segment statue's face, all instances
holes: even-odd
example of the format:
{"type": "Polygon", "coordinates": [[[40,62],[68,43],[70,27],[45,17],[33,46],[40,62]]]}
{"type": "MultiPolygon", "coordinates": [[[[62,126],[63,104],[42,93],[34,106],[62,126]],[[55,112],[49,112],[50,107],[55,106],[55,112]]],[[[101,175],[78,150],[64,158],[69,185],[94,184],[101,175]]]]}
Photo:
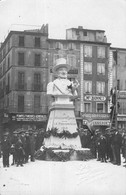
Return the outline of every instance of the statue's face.
{"type": "Polygon", "coordinates": [[[63,67],[62,67],[58,69],[57,72],[59,78],[67,78],[67,68],[63,67]]]}

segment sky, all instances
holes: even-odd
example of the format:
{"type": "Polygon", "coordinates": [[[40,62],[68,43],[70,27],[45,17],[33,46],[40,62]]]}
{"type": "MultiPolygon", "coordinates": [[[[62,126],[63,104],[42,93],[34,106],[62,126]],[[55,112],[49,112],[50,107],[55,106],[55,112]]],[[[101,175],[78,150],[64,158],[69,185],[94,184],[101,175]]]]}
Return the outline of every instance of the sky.
{"type": "Polygon", "coordinates": [[[114,47],[126,48],[126,0],[0,0],[0,42],[3,42],[7,35],[10,30],[23,30],[39,28],[44,24],[48,23],[49,27],[49,38],[66,39],[66,29],[73,28],[78,28],[78,26],[83,26],[84,29],[101,30],[105,30],[105,34],[109,43],[111,43],[111,46],[114,47]]]}

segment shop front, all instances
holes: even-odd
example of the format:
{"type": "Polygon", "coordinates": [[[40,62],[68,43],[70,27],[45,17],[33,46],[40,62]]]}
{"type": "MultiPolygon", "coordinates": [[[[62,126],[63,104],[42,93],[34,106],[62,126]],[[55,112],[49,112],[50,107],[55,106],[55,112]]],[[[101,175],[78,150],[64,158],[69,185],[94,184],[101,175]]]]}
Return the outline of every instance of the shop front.
{"type": "Polygon", "coordinates": [[[38,130],[43,128],[46,129],[47,121],[47,115],[42,115],[42,114],[37,115],[33,114],[6,114],[5,116],[4,114],[3,121],[3,131],[9,131],[11,133],[16,130],[18,130],[22,129],[28,131],[26,130],[32,129],[33,131],[38,130]]]}
{"type": "Polygon", "coordinates": [[[126,115],[119,115],[117,116],[118,128],[121,129],[125,129],[126,131],[126,115]]]}
{"type": "Polygon", "coordinates": [[[98,129],[102,132],[104,133],[104,130],[110,126],[110,117],[108,113],[86,113],[82,115],[83,119],[83,125],[87,125],[90,129],[92,132],[96,130],[97,129],[98,129]]]}

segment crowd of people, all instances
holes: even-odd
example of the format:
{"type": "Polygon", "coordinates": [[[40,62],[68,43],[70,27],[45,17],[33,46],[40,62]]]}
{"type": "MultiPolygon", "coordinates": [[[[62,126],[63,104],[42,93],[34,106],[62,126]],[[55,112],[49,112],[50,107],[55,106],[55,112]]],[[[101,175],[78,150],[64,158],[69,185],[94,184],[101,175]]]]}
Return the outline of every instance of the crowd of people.
{"type": "Polygon", "coordinates": [[[13,135],[11,135],[7,132],[3,135],[3,139],[1,143],[1,148],[3,160],[3,167],[10,167],[9,156],[12,155],[12,161],[13,161],[11,165],[22,166],[24,165],[22,164],[28,163],[29,160],[33,162],[35,161],[35,157],[34,156],[36,151],[42,146],[44,138],[44,134],[45,130],[43,129],[35,132],[31,131],[33,130],[26,131],[22,130],[13,132],[13,135]]]}
{"type": "MultiPolygon", "coordinates": [[[[108,128],[103,132],[98,129],[93,132],[93,133],[88,131],[88,129],[84,129],[81,133],[80,135],[82,147],[85,148],[90,148],[93,155],[93,157],[97,159],[97,161],[106,162],[106,163],[109,162],[113,163],[115,165],[121,165],[121,154],[124,160],[124,163],[126,163],[126,132],[124,129],[121,133],[116,129],[115,128],[111,129],[108,128]]],[[[126,165],[124,165],[125,166],[126,168],[126,165]]]]}
{"type": "MultiPolygon", "coordinates": [[[[107,128],[104,132],[98,129],[93,132],[92,132],[87,129],[80,129],[79,132],[81,143],[82,148],[90,148],[92,154],[94,158],[98,161],[105,162],[105,163],[110,162],[114,164],[115,165],[121,165],[121,156],[123,157],[124,161],[124,163],[126,163],[126,132],[125,130],[120,133],[117,129],[111,129],[107,128]]],[[[35,132],[31,130],[27,131],[22,130],[13,132],[13,135],[11,135],[7,132],[4,134],[2,142],[0,144],[0,159],[2,156],[3,162],[3,167],[10,167],[9,156],[12,155],[12,164],[10,165],[23,166],[26,162],[27,164],[29,160],[33,162],[35,161],[35,152],[40,149],[40,148],[43,144],[45,131],[44,129],[39,129],[41,130],[35,131],[35,132]],[[1,156],[1,152],[2,150],[2,154],[1,156]]],[[[126,167],[126,164],[123,166],[126,167]]]]}

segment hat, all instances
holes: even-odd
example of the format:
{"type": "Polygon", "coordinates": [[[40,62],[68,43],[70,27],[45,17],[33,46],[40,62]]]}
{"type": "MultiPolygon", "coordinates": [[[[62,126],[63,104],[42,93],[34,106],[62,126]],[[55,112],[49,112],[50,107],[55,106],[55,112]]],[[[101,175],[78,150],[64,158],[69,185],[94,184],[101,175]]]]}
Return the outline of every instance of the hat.
{"type": "Polygon", "coordinates": [[[116,130],[117,129],[113,128],[109,131],[111,132],[115,132],[116,130]]]}
{"type": "Polygon", "coordinates": [[[99,132],[99,129],[96,129],[95,132],[99,132]]]}
{"type": "Polygon", "coordinates": [[[56,60],[56,64],[53,68],[53,72],[56,73],[59,68],[63,67],[67,68],[67,71],[71,70],[70,69],[70,65],[68,64],[67,63],[65,58],[60,58],[56,60]]]}
{"type": "Polygon", "coordinates": [[[6,132],[5,131],[4,136],[8,136],[8,134],[10,133],[6,132]]]}
{"type": "Polygon", "coordinates": [[[18,132],[16,131],[14,131],[13,134],[18,134],[18,132]]]}

